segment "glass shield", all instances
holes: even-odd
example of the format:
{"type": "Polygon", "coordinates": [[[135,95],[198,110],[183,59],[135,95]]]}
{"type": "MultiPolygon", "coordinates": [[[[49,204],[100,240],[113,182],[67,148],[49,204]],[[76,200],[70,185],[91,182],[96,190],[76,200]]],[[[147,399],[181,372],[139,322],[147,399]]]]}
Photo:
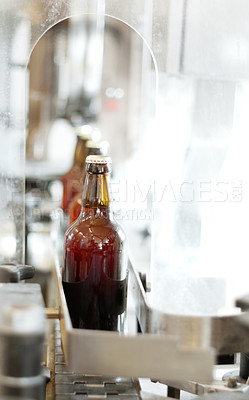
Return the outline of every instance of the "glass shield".
{"type": "Polygon", "coordinates": [[[181,2],[182,10],[180,15],[180,5],[171,1],[168,11],[168,16],[166,73],[159,72],[158,111],[154,131],[164,143],[157,151],[153,166],[156,177],[154,195],[154,213],[152,235],[152,286],[151,299],[153,306],[163,311],[182,315],[221,315],[237,312],[234,306],[236,297],[248,293],[248,285],[244,278],[247,273],[247,257],[248,215],[247,207],[248,197],[247,166],[248,162],[246,148],[248,119],[247,115],[248,93],[248,60],[246,38],[248,29],[244,18],[249,12],[246,2],[241,1],[239,10],[233,1],[228,3],[206,2],[201,5],[194,1],[181,2]],[[215,11],[215,19],[210,7],[215,11]]]}

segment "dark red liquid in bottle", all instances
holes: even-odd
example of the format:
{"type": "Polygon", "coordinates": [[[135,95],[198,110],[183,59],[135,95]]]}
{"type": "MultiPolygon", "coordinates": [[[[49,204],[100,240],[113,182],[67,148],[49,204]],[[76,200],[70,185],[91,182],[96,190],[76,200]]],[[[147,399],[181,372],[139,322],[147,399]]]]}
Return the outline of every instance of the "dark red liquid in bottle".
{"type": "Polygon", "coordinates": [[[73,327],[77,328],[122,331],[126,307],[127,289],[127,273],[125,241],[125,236],[121,228],[113,219],[110,211],[108,190],[106,173],[87,174],[83,192],[81,213],[77,220],[69,227],[65,235],[64,244],[64,266],[62,276],[64,291],[73,327]]]}

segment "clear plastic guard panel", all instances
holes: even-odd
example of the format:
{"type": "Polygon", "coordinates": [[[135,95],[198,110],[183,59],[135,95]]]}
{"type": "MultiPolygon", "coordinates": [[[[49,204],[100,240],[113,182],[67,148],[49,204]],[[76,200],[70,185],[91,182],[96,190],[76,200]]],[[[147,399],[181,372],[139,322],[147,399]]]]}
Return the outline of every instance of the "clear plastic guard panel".
{"type": "Polygon", "coordinates": [[[152,287],[151,304],[159,308],[168,308],[172,313],[216,314],[233,304],[233,299],[247,291],[246,273],[248,261],[247,243],[248,231],[247,135],[248,117],[247,107],[249,94],[248,83],[249,72],[248,23],[249,6],[246,0],[205,1],[200,3],[196,0],[169,1],[159,0],[153,1],[84,1],[2,0],[1,5],[2,16],[0,27],[1,36],[0,123],[0,159],[1,209],[0,213],[1,229],[1,260],[22,262],[24,251],[24,193],[25,131],[28,120],[27,111],[27,88],[29,79],[26,68],[32,49],[43,34],[56,23],[70,16],[88,13],[111,16],[131,26],[144,40],[144,63],[143,78],[146,103],[150,105],[155,101],[156,111],[144,107],[144,130],[140,145],[140,154],[129,164],[134,176],[146,176],[144,185],[146,190],[152,186],[155,190],[146,199],[152,211],[152,226],[147,227],[152,235],[152,252],[151,275],[152,287]],[[170,298],[164,298],[165,288],[172,288],[170,298]],[[204,293],[204,299],[199,297],[204,293]]]}

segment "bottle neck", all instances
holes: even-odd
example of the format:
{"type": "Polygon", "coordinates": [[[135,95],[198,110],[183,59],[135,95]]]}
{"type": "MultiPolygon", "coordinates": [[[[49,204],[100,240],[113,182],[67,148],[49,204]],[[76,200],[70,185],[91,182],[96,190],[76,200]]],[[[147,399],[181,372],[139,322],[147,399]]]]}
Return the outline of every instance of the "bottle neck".
{"type": "Polygon", "coordinates": [[[106,173],[97,174],[95,173],[87,172],[86,175],[83,188],[82,201],[82,208],[84,212],[100,213],[104,215],[110,215],[110,200],[108,178],[108,174],[106,173]]]}
{"type": "Polygon", "coordinates": [[[74,165],[78,165],[79,167],[83,168],[85,161],[86,155],[87,157],[86,151],[86,147],[85,147],[87,139],[85,140],[78,138],[77,144],[75,149],[74,158],[74,165]]]}

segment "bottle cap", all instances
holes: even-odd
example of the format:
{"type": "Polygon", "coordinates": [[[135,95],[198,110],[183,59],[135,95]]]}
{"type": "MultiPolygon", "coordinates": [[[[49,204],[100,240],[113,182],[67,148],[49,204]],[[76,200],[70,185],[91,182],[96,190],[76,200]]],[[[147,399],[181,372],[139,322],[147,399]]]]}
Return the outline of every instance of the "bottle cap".
{"type": "Polygon", "coordinates": [[[97,141],[100,139],[101,135],[100,131],[94,126],[92,125],[87,124],[83,125],[80,125],[75,127],[75,132],[78,137],[79,138],[83,140],[92,140],[97,141]]]}
{"type": "Polygon", "coordinates": [[[111,164],[112,160],[111,161],[111,157],[99,155],[88,155],[86,159],[86,163],[95,164],[111,164]]]}
{"type": "Polygon", "coordinates": [[[95,148],[99,149],[101,147],[101,143],[100,142],[96,142],[92,140],[87,140],[86,144],[86,148],[95,148]]]}
{"type": "Polygon", "coordinates": [[[75,127],[75,132],[80,139],[84,140],[88,140],[92,138],[92,127],[89,125],[80,125],[75,127]]]}
{"type": "Polygon", "coordinates": [[[96,173],[103,173],[110,172],[111,170],[111,165],[112,161],[110,157],[99,155],[89,155],[88,157],[87,155],[85,162],[86,166],[86,170],[87,172],[96,173]]]}
{"type": "Polygon", "coordinates": [[[85,145],[86,149],[88,150],[88,154],[91,155],[91,154],[100,155],[106,156],[108,154],[109,144],[107,141],[104,141],[96,142],[92,140],[88,140],[85,145]],[[92,150],[92,154],[91,152],[92,150]]]}

